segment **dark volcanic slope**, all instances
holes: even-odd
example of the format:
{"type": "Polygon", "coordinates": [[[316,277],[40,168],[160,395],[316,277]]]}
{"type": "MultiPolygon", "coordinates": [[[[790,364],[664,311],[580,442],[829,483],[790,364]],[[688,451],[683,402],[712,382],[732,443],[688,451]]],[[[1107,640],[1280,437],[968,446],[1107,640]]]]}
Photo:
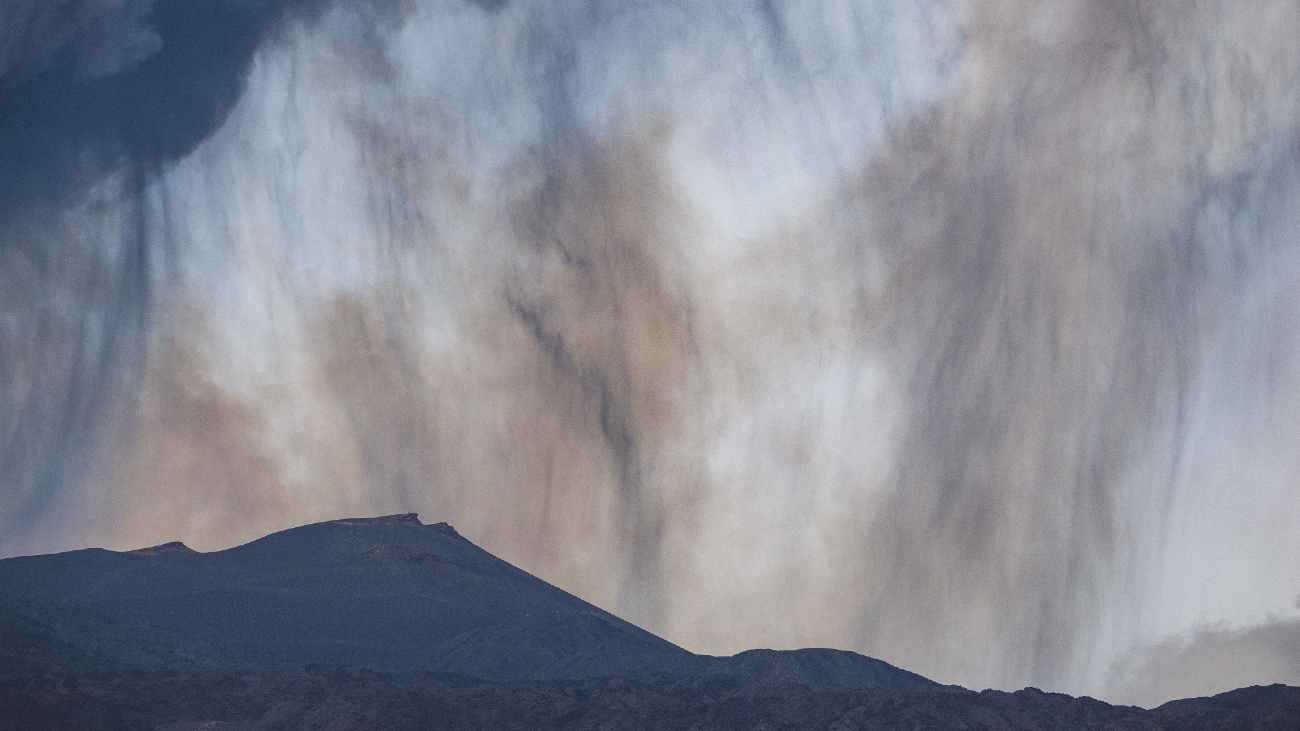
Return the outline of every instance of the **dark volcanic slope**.
{"type": "Polygon", "coordinates": [[[332,521],[286,530],[226,551],[199,554],[177,543],[125,553],[94,549],[0,561],[0,664],[11,669],[110,669],[160,667],[264,668],[315,663],[390,671],[450,671],[491,679],[537,679],[607,675],[635,669],[688,674],[730,674],[775,680],[906,689],[940,688],[923,677],[854,653],[830,650],[750,651],[727,659],[694,655],[546,583],[474,546],[445,524],[422,525],[413,513],[379,518],[332,521]]]}
{"type": "Polygon", "coordinates": [[[125,553],[94,549],[0,561],[0,593],[9,609],[6,633],[22,633],[22,642],[5,642],[11,657],[19,644],[28,646],[27,661],[64,655],[84,657],[83,665],[110,667],[189,664],[231,667],[261,667],[317,663],[389,670],[454,670],[486,678],[532,678],[617,672],[690,653],[515,568],[470,543],[445,524],[423,526],[413,514],[377,518],[333,521],[283,531],[232,549],[204,554],[175,544],[125,553]],[[75,652],[59,653],[61,643],[75,652]]]}
{"type": "Polygon", "coordinates": [[[344,730],[479,729],[510,730],[760,731],[894,731],[901,729],[1012,731],[1221,731],[1225,730],[1292,731],[1300,727],[1300,688],[1280,686],[1246,688],[1213,697],[1174,702],[1151,711],[1039,691],[959,693],[870,689],[753,680],[731,675],[680,675],[633,673],[592,679],[536,681],[476,681],[467,677],[418,673],[386,674],[363,670],[314,666],[257,672],[221,670],[179,671],[173,670],[47,675],[17,679],[0,678],[0,731],[110,729],[162,731],[344,730]]]}
{"type": "Polygon", "coordinates": [[[755,650],[720,658],[694,655],[543,582],[474,546],[445,524],[426,526],[413,515],[334,521],[284,531],[230,550],[202,554],[176,543],[123,553],[95,549],[0,561],[0,728],[246,731],[250,729],[698,729],[1085,729],[1247,729],[1291,731],[1300,727],[1300,688],[1246,688],[1213,698],[1179,701],[1151,711],[1036,691],[974,693],[936,683],[856,653],[821,649],[790,651],[755,650]]]}

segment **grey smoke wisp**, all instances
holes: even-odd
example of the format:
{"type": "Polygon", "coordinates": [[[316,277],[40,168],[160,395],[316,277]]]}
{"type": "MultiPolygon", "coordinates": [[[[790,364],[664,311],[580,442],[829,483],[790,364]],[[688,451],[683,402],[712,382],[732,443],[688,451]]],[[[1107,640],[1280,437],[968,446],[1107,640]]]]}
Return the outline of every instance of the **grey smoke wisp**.
{"type": "Polygon", "coordinates": [[[756,2],[752,3],[290,2],[8,2],[0,39],[0,548],[5,555],[99,545],[125,549],[177,539],[210,550],[311,520],[416,510],[444,521],[500,556],[693,650],[726,654],[751,647],[831,646],[857,650],[946,682],[1159,698],[1180,688],[1148,681],[1181,640],[1293,623],[1300,586],[1300,421],[1300,219],[1300,6],[1290,3],[756,2]]]}

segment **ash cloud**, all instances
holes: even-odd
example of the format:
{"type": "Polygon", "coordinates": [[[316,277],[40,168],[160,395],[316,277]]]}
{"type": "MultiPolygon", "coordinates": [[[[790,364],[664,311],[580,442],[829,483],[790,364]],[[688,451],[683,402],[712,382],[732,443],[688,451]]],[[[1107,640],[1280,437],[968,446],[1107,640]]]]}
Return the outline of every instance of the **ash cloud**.
{"type": "Polygon", "coordinates": [[[129,422],[133,393],[139,386],[151,306],[150,262],[161,245],[141,190],[165,165],[186,154],[219,126],[237,99],[252,55],[288,12],[309,10],[309,3],[237,2],[70,1],[5,3],[0,44],[0,229],[4,330],[0,337],[0,426],[0,492],[10,507],[0,522],[11,535],[25,535],[34,516],[69,497],[63,492],[91,467],[98,432],[129,422]]]}
{"type": "Polygon", "coordinates": [[[889,322],[905,367],[910,409],[897,486],[875,532],[892,561],[866,623],[868,643],[895,657],[932,645],[931,673],[978,664],[981,653],[1007,647],[995,685],[1032,677],[1052,686],[1083,675],[1097,635],[1134,630],[1144,606],[1125,619],[1123,585],[1144,570],[1171,570],[1150,558],[1165,533],[1192,424],[1193,395],[1201,383],[1204,343],[1218,337],[1213,318],[1236,308],[1263,269],[1220,269],[1224,256],[1255,262],[1286,254],[1260,232],[1280,222],[1266,188],[1286,197],[1295,168],[1296,108],[1289,103],[1300,69],[1279,35],[1258,33],[1264,24],[1294,27],[1298,17],[1276,8],[1158,7],[1143,3],[1012,6],[990,3],[977,9],[969,24],[978,71],[966,93],[902,129],[867,185],[881,207],[882,240],[896,263],[895,306],[889,322]],[[1239,224],[1255,225],[1256,237],[1224,236],[1206,223],[1226,207],[1239,224]]]}
{"type": "MultiPolygon", "coordinates": [[[[628,559],[626,587],[634,595],[621,597],[618,606],[652,624],[662,621],[656,606],[665,592],[658,584],[662,536],[672,512],[690,513],[690,502],[666,501],[655,483],[664,445],[681,430],[695,357],[688,299],[683,284],[673,276],[673,196],[654,160],[653,149],[578,142],[528,161],[536,185],[519,201],[513,221],[527,255],[508,279],[506,301],[519,324],[530,334],[546,364],[541,368],[555,383],[559,403],[578,410],[586,421],[598,424],[603,447],[615,462],[619,529],[628,559]]],[[[670,479],[688,482],[675,488],[688,493],[689,476],[674,473],[670,479]]]]}
{"type": "Polygon", "coordinates": [[[1202,628],[1186,636],[1169,639],[1154,646],[1141,648],[1122,658],[1114,666],[1105,694],[1117,702],[1152,708],[1174,699],[1210,696],[1240,687],[1278,683],[1293,685],[1300,683],[1300,621],[1282,619],[1242,629],[1202,628]]]}
{"type": "Polygon", "coordinates": [[[1289,4],[1161,5],[1150,3],[761,3],[750,6],[451,2],[66,4],[109,30],[51,31],[7,55],[5,100],[47,99],[48,120],[31,111],[5,119],[0,152],[17,161],[6,183],[3,367],[4,488],[14,499],[4,551],[78,547],[89,539],[125,549],[177,539],[208,550],[314,519],[420,510],[564,588],[696,650],[723,654],[759,646],[847,646],[950,683],[1106,692],[1114,659],[1214,618],[1238,624],[1287,604],[1300,580],[1299,512],[1292,507],[1300,384],[1295,221],[1300,18],[1289,4]],[[77,61],[111,40],[98,77],[77,61]]]}

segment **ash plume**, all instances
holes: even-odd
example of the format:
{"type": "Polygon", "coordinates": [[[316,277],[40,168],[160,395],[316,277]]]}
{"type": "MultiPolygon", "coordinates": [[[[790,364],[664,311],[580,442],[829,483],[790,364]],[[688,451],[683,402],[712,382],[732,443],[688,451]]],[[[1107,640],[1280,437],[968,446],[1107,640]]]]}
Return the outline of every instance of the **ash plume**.
{"type": "Polygon", "coordinates": [[[67,491],[87,477],[100,432],[131,428],[131,401],[141,375],[152,307],[150,263],[166,246],[142,192],[165,165],[186,154],[218,127],[238,98],[251,55],[290,8],[306,9],[307,3],[105,1],[13,2],[4,3],[0,54],[0,248],[5,327],[0,337],[0,491],[7,505],[0,524],[11,537],[31,535],[35,517],[72,498],[67,491]]]}
{"type": "Polygon", "coordinates": [[[1282,3],[767,2],[721,7],[706,3],[314,2],[156,2],[11,3],[0,45],[0,278],[0,549],[7,554],[99,544],[127,548],[178,539],[211,550],[310,520],[419,510],[554,583],[695,651],[730,654],[753,646],[851,648],[946,682],[1098,692],[1115,688],[1118,659],[1215,621],[1241,627],[1286,620],[1300,581],[1295,408],[1300,406],[1296,228],[1300,8],[1282,3]]]}

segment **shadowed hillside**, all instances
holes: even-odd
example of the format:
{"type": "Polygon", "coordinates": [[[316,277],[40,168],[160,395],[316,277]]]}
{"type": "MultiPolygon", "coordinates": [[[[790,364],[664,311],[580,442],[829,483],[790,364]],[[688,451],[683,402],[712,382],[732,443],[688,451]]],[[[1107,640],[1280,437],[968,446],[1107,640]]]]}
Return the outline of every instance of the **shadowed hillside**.
{"type": "Polygon", "coordinates": [[[1300,688],[1279,685],[1238,690],[1212,698],[1177,701],[1151,711],[1030,689],[976,693],[944,685],[856,653],[829,649],[751,650],[727,658],[695,655],[519,570],[470,543],[445,523],[422,525],[414,514],[320,523],[283,531],[229,550],[200,554],[177,541],[124,553],[94,549],[0,560],[0,729],[133,729],[167,731],[248,731],[254,729],[868,729],[1250,729],[1288,731],[1300,727],[1300,688]]]}
{"type": "Polygon", "coordinates": [[[695,655],[532,576],[473,545],[445,523],[422,525],[414,513],[376,518],[338,520],[286,530],[228,550],[201,554],[177,542],[122,553],[96,549],[0,560],[0,596],[5,640],[0,655],[10,669],[116,670],[130,668],[212,667],[262,669],[315,663],[392,672],[429,671],[459,673],[485,679],[541,679],[596,676],[640,670],[690,674],[721,673],[788,681],[929,690],[941,686],[920,676],[854,653],[833,650],[751,651],[724,658],[695,655]]]}

